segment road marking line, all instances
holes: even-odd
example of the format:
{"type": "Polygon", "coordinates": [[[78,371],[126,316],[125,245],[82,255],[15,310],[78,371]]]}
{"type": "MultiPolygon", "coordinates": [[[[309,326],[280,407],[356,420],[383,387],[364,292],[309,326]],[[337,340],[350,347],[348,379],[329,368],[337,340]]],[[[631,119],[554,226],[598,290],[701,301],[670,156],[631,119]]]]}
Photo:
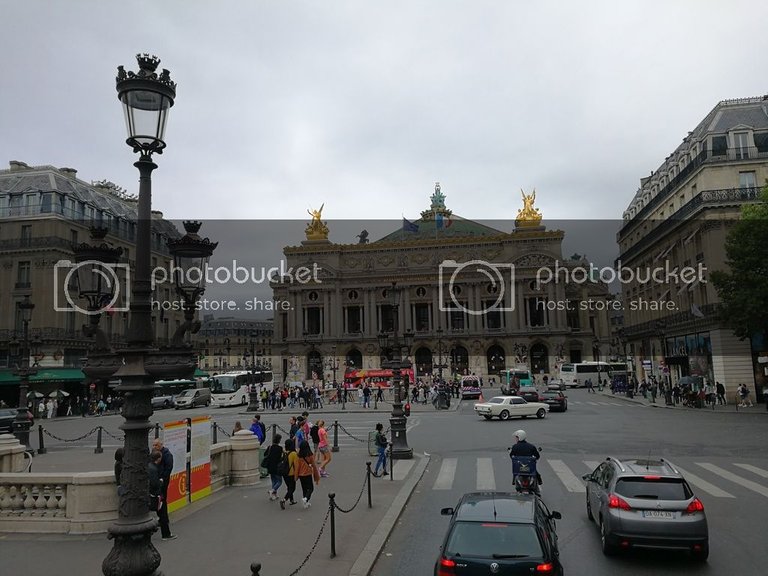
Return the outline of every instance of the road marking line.
{"type": "Polygon", "coordinates": [[[706,469],[715,474],[751,490],[768,498],[768,488],[750,480],[745,479],[715,465],[708,463],[696,463],[697,465],[706,469]]]}
{"type": "Polygon", "coordinates": [[[451,490],[455,475],[457,464],[457,458],[448,458],[443,460],[437,477],[433,486],[433,490],[451,490]]]}
{"type": "Polygon", "coordinates": [[[584,485],[580,478],[578,478],[562,460],[547,460],[548,463],[558,477],[569,492],[579,492],[584,493],[586,490],[584,485]]]}
{"type": "Polygon", "coordinates": [[[593,406],[597,406],[598,404],[594,402],[588,401],[587,400],[586,404],[593,405],[593,406]]]}
{"type": "Polygon", "coordinates": [[[750,471],[764,478],[768,478],[768,471],[748,464],[740,464],[736,463],[734,465],[746,470],[750,471]]]}
{"type": "Polygon", "coordinates": [[[599,405],[607,406],[612,405],[611,403],[603,402],[598,402],[599,405]]]}
{"type": "Polygon", "coordinates": [[[594,471],[600,464],[600,462],[598,461],[583,461],[584,463],[590,471],[594,471]]]}
{"type": "Polygon", "coordinates": [[[683,475],[688,482],[711,495],[716,497],[731,498],[735,498],[735,496],[725,491],[694,474],[684,470],[675,464],[675,468],[683,475]]]}
{"type": "Polygon", "coordinates": [[[492,458],[477,458],[476,471],[476,484],[477,490],[488,490],[492,491],[496,490],[496,486],[492,458]]]}

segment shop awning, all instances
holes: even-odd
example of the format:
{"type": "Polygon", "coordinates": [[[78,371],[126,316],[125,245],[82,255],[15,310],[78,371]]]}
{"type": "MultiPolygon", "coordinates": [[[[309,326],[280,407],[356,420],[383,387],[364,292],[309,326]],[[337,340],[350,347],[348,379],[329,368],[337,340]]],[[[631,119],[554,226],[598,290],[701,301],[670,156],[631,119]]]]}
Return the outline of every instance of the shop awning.
{"type": "MultiPolygon", "coordinates": [[[[56,368],[46,369],[38,369],[38,373],[29,377],[30,383],[66,382],[80,382],[84,381],[86,377],[80,369],[72,368],[56,368]]],[[[16,376],[9,370],[0,372],[0,385],[18,385],[20,380],[18,376],[16,376]]]]}
{"type": "Polygon", "coordinates": [[[196,368],[193,378],[204,378],[209,376],[209,373],[199,368],[196,368]]]}

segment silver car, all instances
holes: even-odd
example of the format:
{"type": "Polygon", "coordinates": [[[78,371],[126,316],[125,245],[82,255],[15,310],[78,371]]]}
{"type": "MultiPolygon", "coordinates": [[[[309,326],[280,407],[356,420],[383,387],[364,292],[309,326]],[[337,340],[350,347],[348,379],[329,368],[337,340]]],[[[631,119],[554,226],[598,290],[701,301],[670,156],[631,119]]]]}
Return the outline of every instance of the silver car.
{"type": "Polygon", "coordinates": [[[590,474],[583,476],[586,483],[586,508],[589,519],[595,521],[600,529],[602,549],[606,555],[634,548],[653,548],[689,551],[696,560],[705,561],[709,554],[707,521],[702,502],[697,498],[680,472],[669,462],[663,459],[653,460],[638,459],[624,460],[609,457],[590,474]]]}

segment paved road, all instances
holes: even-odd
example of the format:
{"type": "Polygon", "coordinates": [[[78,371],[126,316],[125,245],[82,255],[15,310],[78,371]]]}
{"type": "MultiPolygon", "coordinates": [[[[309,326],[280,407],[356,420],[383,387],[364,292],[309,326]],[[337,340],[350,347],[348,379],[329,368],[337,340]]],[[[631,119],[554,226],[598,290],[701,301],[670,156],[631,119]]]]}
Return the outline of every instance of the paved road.
{"type": "Polygon", "coordinates": [[[416,442],[432,453],[430,465],[371,573],[376,576],[431,574],[448,519],[439,515],[440,507],[453,506],[464,492],[489,489],[506,490],[511,488],[511,466],[505,450],[515,429],[524,428],[535,443],[544,448],[540,469],[544,479],[543,496],[550,508],[562,512],[564,518],[558,524],[561,555],[567,573],[636,576],[689,573],[718,575],[730,573],[763,574],[768,560],[768,544],[761,529],[751,528],[764,525],[764,511],[768,505],[768,446],[764,441],[768,420],[763,413],[720,414],[659,410],[634,403],[591,395],[582,390],[568,391],[570,405],[566,414],[553,413],[543,420],[485,421],[474,416],[470,402],[453,415],[425,415],[416,442]],[[593,469],[605,456],[649,456],[665,457],[685,471],[688,479],[706,507],[710,526],[711,550],[709,563],[697,566],[685,555],[666,553],[640,553],[609,559],[601,554],[597,528],[587,520],[584,506],[585,490],[581,475],[593,469]]]}

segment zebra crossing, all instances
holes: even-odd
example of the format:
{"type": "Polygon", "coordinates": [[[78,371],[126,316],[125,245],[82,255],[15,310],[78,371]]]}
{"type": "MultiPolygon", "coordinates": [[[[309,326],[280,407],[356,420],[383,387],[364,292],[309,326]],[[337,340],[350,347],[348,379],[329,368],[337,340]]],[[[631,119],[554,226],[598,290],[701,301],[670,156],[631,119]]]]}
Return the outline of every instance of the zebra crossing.
{"type": "Polygon", "coordinates": [[[606,401],[586,401],[568,400],[569,407],[571,405],[579,405],[602,406],[631,407],[637,408],[640,407],[645,407],[644,405],[637,403],[616,402],[606,401]]]}
{"type": "MultiPolygon", "coordinates": [[[[726,464],[729,469],[711,462],[686,462],[685,470],[674,461],[674,466],[681,472],[691,486],[697,491],[716,498],[733,499],[739,493],[744,496],[756,494],[768,498],[768,470],[751,464],[734,462],[726,464]]],[[[431,489],[439,492],[453,490],[455,485],[460,489],[483,491],[501,489],[511,486],[511,464],[507,456],[497,457],[451,457],[442,459],[431,489]]],[[[548,482],[556,480],[568,493],[585,493],[586,487],[581,475],[592,471],[600,464],[600,460],[576,460],[572,457],[560,458],[542,458],[539,462],[539,471],[548,482]]]]}

